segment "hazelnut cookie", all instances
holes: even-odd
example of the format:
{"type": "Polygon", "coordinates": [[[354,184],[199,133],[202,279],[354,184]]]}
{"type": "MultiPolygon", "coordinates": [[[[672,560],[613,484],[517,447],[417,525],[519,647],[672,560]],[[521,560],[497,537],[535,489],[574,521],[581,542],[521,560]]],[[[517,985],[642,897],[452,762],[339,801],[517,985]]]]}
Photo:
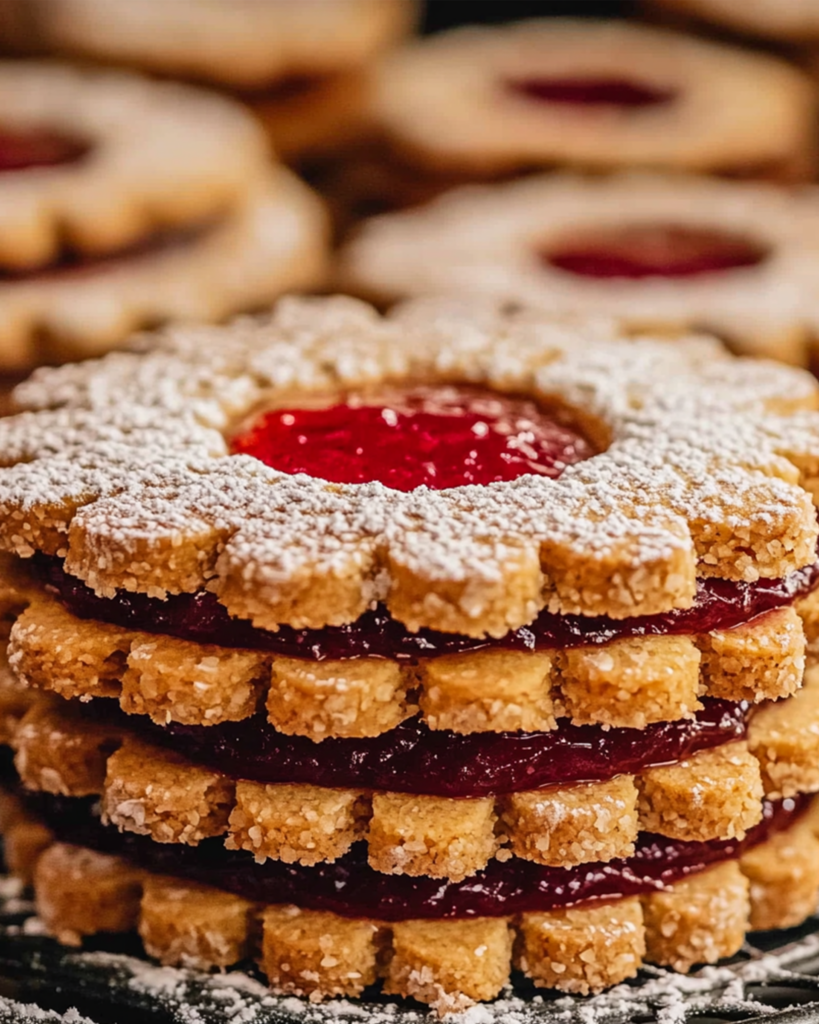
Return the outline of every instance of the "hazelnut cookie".
{"type": "Polygon", "coordinates": [[[553,165],[568,165],[597,170],[635,166],[805,180],[811,170],[815,90],[809,78],[781,59],[635,23],[544,18],[496,27],[467,26],[399,47],[379,64],[373,107],[394,159],[446,178],[485,179],[553,165]]]}
{"type": "Polygon", "coordinates": [[[0,421],[1,609],[10,625],[7,660],[16,680],[0,690],[0,720],[18,772],[5,827],[21,864],[33,864],[40,916],[63,942],[102,930],[139,930],[147,952],[165,962],[222,967],[256,954],[274,990],[314,998],[358,994],[373,981],[446,1012],[497,995],[515,964],[538,985],[589,993],[632,976],[644,960],[683,969],[736,952],[747,929],[800,921],[815,906],[819,883],[810,795],[819,790],[819,677],[806,668],[806,626],[819,573],[814,495],[819,492],[819,385],[801,370],[732,357],[713,339],[628,337],[606,322],[553,321],[537,311],[457,299],[413,301],[384,318],[362,303],[342,297],[283,301],[271,315],[218,328],[178,326],[97,362],[40,371],[16,391],[20,414],[0,421]]]}
{"type": "Polygon", "coordinates": [[[712,330],[739,351],[805,365],[816,359],[819,328],[815,299],[819,285],[819,192],[812,188],[790,193],[765,184],[632,172],[609,176],[541,175],[514,182],[465,187],[448,193],[424,207],[383,215],[365,222],[341,254],[340,278],[353,292],[382,301],[435,292],[488,295],[536,306],[555,314],[595,314],[613,316],[633,328],[671,333],[693,329],[712,330]]]}
{"type": "Polygon", "coordinates": [[[241,107],[228,100],[186,86],[148,81],[128,74],[89,72],[47,63],[6,62],[0,65],[0,98],[4,110],[0,150],[0,366],[13,371],[46,359],[88,355],[121,341],[133,328],[169,319],[210,320],[265,303],[286,289],[314,284],[321,277],[325,243],[323,213],[313,195],[290,175],[270,167],[264,135],[241,107]]]}

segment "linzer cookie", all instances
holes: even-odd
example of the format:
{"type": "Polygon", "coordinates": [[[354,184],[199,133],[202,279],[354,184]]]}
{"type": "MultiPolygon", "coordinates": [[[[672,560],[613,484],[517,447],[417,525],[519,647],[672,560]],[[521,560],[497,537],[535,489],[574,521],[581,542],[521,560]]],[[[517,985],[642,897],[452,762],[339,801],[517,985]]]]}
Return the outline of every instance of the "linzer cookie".
{"type": "Polygon", "coordinates": [[[221,328],[178,326],[98,362],[39,372],[15,393],[22,412],[0,422],[0,542],[6,551],[0,609],[11,625],[7,660],[18,681],[0,688],[0,717],[19,780],[0,812],[21,873],[34,866],[39,911],[49,930],[68,943],[99,931],[138,929],[147,952],[163,962],[225,967],[253,954],[276,991],[305,996],[357,995],[379,979],[387,992],[422,999],[442,1013],[497,995],[515,965],[538,985],[588,993],[631,977],[645,960],[683,970],[736,952],[747,930],[793,924],[814,909],[819,885],[810,794],[819,790],[819,677],[805,669],[806,637],[815,638],[819,386],[805,372],[734,357],[708,337],[667,341],[478,300],[414,300],[384,319],[361,302],[340,298],[283,301],[272,314],[221,328]]]}
{"type": "Polygon", "coordinates": [[[819,39],[819,13],[810,0],[735,0],[646,0],[645,7],[666,10],[687,15],[746,34],[798,44],[819,39]]]}
{"type": "Polygon", "coordinates": [[[0,22],[0,30],[25,47],[134,67],[160,74],[205,82],[230,90],[253,110],[267,129],[278,151],[288,157],[303,156],[350,142],[367,130],[370,65],[385,49],[407,34],[415,19],[416,6],[412,0],[236,0],[176,0],[171,4],[153,0],[135,5],[122,0],[9,0],[10,11],[0,22]]]}
{"type": "Polygon", "coordinates": [[[0,144],[0,365],[15,370],[35,362],[96,353],[121,341],[134,328],[170,319],[210,320],[265,303],[285,289],[313,285],[322,272],[325,222],[317,200],[300,182],[269,166],[263,137],[251,119],[232,102],[187,87],[151,82],[125,74],[84,72],[51,64],[7,62],[0,67],[0,93],[4,110],[0,144]]]}
{"type": "Polygon", "coordinates": [[[515,300],[557,314],[608,314],[637,329],[678,332],[693,328],[712,330],[742,351],[806,365],[815,360],[818,331],[815,298],[819,284],[819,193],[811,189],[787,193],[768,185],[633,172],[596,178],[567,175],[534,176],[521,181],[457,189],[421,208],[384,215],[366,222],[341,255],[341,274],[347,288],[381,301],[434,292],[459,292],[515,300]]]}
{"type": "Polygon", "coordinates": [[[633,23],[548,19],[522,22],[501,27],[466,27],[406,45],[385,58],[379,70],[373,103],[395,160],[449,180],[497,177],[555,165],[607,170],[635,166],[793,179],[810,177],[815,89],[798,70],[775,58],[633,23]]]}

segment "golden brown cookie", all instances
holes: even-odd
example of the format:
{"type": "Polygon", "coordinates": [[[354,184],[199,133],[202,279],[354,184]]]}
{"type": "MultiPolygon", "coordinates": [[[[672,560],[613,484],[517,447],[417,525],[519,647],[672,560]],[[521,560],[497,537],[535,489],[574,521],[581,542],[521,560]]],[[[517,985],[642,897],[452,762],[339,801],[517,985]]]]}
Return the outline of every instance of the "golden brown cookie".
{"type": "Polygon", "coordinates": [[[646,7],[663,9],[697,18],[745,34],[759,36],[763,38],[799,44],[819,38],[819,13],[809,0],[646,0],[646,7]]]}
{"type": "Polygon", "coordinates": [[[462,189],[446,194],[425,207],[378,217],[366,222],[341,254],[340,281],[351,291],[382,302],[433,292],[490,295],[540,307],[552,314],[613,316],[635,329],[673,334],[696,328],[715,332],[737,350],[807,366],[816,357],[819,326],[813,300],[819,278],[819,194],[811,189],[789,194],[766,185],[677,176],[630,174],[594,178],[563,175],[535,176],[522,181],[462,189]]]}
{"type": "Polygon", "coordinates": [[[812,162],[814,90],[809,80],[793,67],[775,58],[633,23],[543,19],[490,28],[473,26],[442,33],[402,48],[384,60],[375,89],[375,110],[386,136],[402,158],[427,168],[487,177],[558,164],[605,170],[629,166],[724,172],[746,176],[767,175],[805,180],[812,162]]]}

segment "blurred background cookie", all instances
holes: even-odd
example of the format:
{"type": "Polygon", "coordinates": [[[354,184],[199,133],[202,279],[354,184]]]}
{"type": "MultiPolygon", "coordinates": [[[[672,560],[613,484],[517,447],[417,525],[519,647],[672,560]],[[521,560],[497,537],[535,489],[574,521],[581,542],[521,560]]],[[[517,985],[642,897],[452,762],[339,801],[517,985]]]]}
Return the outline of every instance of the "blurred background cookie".
{"type": "Polygon", "coordinates": [[[0,133],[0,369],[19,370],[41,361],[94,354],[120,342],[134,329],[169,319],[210,320],[268,303],[284,290],[319,283],[324,261],[324,217],[318,199],[287,173],[271,164],[263,132],[241,106],[225,98],[181,84],[153,82],[129,73],[88,71],[44,62],[9,61],[0,65],[0,101],[3,111],[0,133]]]}
{"type": "Polygon", "coordinates": [[[198,81],[231,91],[254,111],[268,130],[278,152],[289,157],[302,157],[351,141],[367,129],[368,70],[374,59],[411,29],[418,9],[412,0],[234,0],[89,0],[9,0],[10,9],[5,16],[12,40],[26,48],[137,68],[157,74],[198,81]]]}
{"type": "Polygon", "coordinates": [[[786,191],[764,183],[735,182],[702,177],[631,172],[599,177],[546,174],[508,183],[459,188],[422,207],[370,219],[341,253],[341,286],[382,302],[437,292],[512,299],[556,314],[597,314],[618,318],[634,328],[672,332],[694,328],[712,330],[741,351],[802,364],[815,362],[819,320],[819,190],[786,191]]]}

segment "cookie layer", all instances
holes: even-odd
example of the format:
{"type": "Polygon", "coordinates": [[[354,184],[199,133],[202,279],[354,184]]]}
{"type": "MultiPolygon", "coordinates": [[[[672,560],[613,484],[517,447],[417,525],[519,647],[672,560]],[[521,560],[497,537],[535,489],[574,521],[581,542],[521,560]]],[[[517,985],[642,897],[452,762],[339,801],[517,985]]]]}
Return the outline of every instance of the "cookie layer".
{"type": "MultiPolygon", "coordinates": [[[[741,351],[805,365],[815,353],[819,326],[812,301],[819,275],[819,247],[816,242],[819,219],[819,193],[786,194],[763,184],[631,173],[594,179],[557,175],[454,191],[424,207],[369,220],[341,256],[341,279],[353,292],[383,301],[436,292],[487,294],[540,307],[552,314],[586,315],[590,312],[616,317],[637,330],[663,330],[673,334],[694,328],[713,330],[741,351]],[[762,255],[754,265],[676,277],[661,271],[639,278],[583,275],[552,262],[571,245],[615,244],[619,233],[626,244],[629,230],[650,228],[703,229],[743,239],[762,255]]],[[[667,231],[655,238],[656,258],[672,259],[674,240],[667,231]]],[[[645,249],[650,238],[635,243],[645,249]]]]}
{"type": "Polygon", "coordinates": [[[34,413],[2,420],[0,436],[7,466],[0,471],[0,546],[28,556],[36,550],[66,555],[66,568],[105,597],[120,588],[157,596],[209,587],[230,612],[261,627],[316,627],[353,621],[378,599],[411,630],[427,627],[474,636],[500,636],[530,621],[544,605],[557,612],[624,617],[691,606],[697,574],[734,579],[780,578],[814,560],[817,526],[810,493],[816,477],[817,385],[796,371],[733,359],[705,339],[676,343],[624,339],[603,326],[546,323],[539,314],[503,312],[492,305],[420,302],[385,320],[350,299],[283,302],[271,320],[239,321],[232,328],[180,328],[155,338],[153,350],[44,373],[15,393],[34,413]],[[227,433],[257,407],[409,379],[462,381],[524,393],[571,411],[607,449],[552,480],[534,476],[488,487],[402,494],[374,484],[327,487],[317,479],[280,475],[255,460],[228,455],[227,433]]]}
{"type": "Polygon", "coordinates": [[[775,610],[733,629],[694,636],[644,637],[555,652],[483,650],[407,663],[372,657],[318,662],[190,642],[77,618],[48,596],[37,596],[12,626],[10,655],[15,671],[30,685],[69,698],[116,697],[127,713],[146,715],[159,724],[211,725],[248,718],[264,707],[269,723],[288,735],[304,735],[318,742],[331,737],[362,737],[383,734],[417,712],[431,729],[461,733],[554,730],[557,717],[567,717],[575,724],[591,723],[641,729],[652,723],[693,716],[703,694],[728,700],[757,702],[789,696],[799,688],[804,667],[805,640],[801,620],[793,607],[775,610]]]}

